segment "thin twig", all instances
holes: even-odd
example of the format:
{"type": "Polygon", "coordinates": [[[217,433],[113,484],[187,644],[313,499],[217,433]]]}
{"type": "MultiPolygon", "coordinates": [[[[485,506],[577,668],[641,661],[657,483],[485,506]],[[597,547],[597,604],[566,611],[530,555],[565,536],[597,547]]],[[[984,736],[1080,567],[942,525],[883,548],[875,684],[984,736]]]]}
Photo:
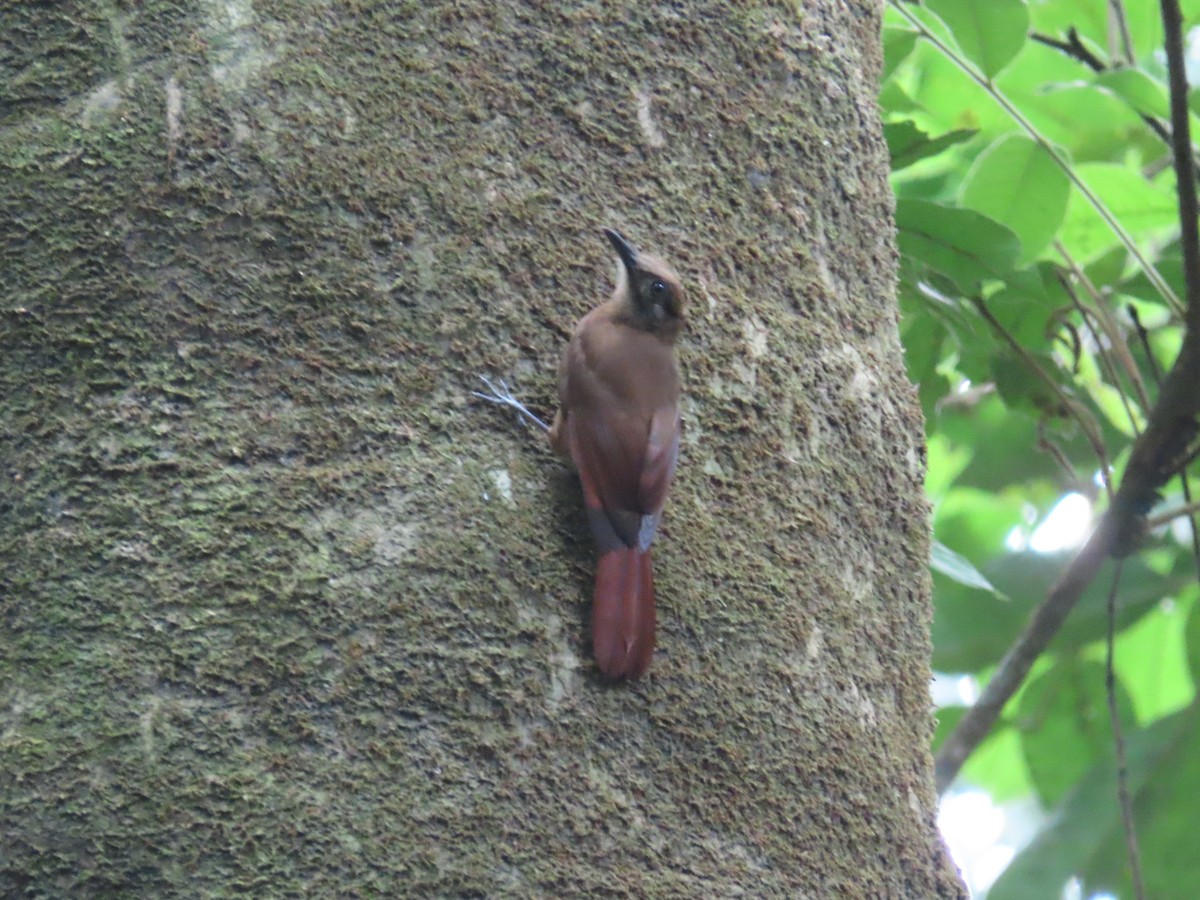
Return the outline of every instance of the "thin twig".
{"type": "Polygon", "coordinates": [[[1084,407],[1066,393],[1062,388],[1044,369],[1038,361],[994,316],[983,301],[977,298],[971,299],[984,319],[1009,346],[1012,351],[1021,358],[1027,369],[1037,375],[1053,394],[1060,405],[1081,428],[1100,464],[1100,473],[1102,482],[1111,499],[1112,494],[1111,471],[1105,447],[1096,421],[1084,407]]]}
{"type": "MultiPolygon", "coordinates": [[[[1108,66],[1084,45],[1076,29],[1073,27],[1068,30],[1066,41],[1038,33],[1031,33],[1030,38],[1037,42],[1053,48],[1085,64],[1095,72],[1099,73],[1107,70],[1108,66]]],[[[1162,137],[1165,141],[1167,137],[1164,130],[1162,137]]]]}
{"type": "Polygon", "coordinates": [[[1137,308],[1133,303],[1126,305],[1126,310],[1133,324],[1156,386],[1161,386],[1162,374],[1161,369],[1150,345],[1148,332],[1141,321],[1137,308]]]}
{"type": "Polygon", "coordinates": [[[1110,15],[1110,28],[1115,27],[1120,44],[1122,61],[1124,65],[1129,66],[1135,63],[1131,37],[1128,28],[1127,19],[1124,8],[1120,0],[1109,0],[1108,7],[1110,15]]]}
{"type": "Polygon", "coordinates": [[[1200,511],[1200,503],[1193,502],[1189,478],[1186,471],[1181,471],[1180,476],[1180,482],[1185,504],[1181,511],[1185,509],[1188,516],[1192,543],[1193,559],[1200,569],[1200,532],[1197,528],[1195,513],[1200,511]]]}
{"type": "Polygon", "coordinates": [[[1077,471],[1062,448],[1047,435],[1046,421],[1043,417],[1038,419],[1037,426],[1037,437],[1036,446],[1038,450],[1047,454],[1059,465],[1069,482],[1079,484],[1081,480],[1077,471]]]}
{"type": "Polygon", "coordinates": [[[1132,431],[1136,437],[1140,430],[1139,422],[1129,398],[1128,393],[1121,385],[1110,348],[1117,346],[1113,336],[1107,333],[1103,320],[1094,309],[1090,309],[1084,305],[1071,285],[1064,279],[1064,287],[1071,299],[1074,306],[1091,332],[1100,364],[1109,381],[1119,393],[1121,402],[1132,431]],[[1108,338],[1108,347],[1106,347],[1102,335],[1108,338]]]}
{"type": "MultiPolygon", "coordinates": [[[[1140,372],[1128,348],[1127,342],[1110,309],[1103,301],[1098,291],[1087,274],[1061,242],[1055,240],[1054,245],[1057,252],[1061,255],[1092,301],[1092,312],[1099,321],[1102,330],[1108,337],[1112,353],[1117,356],[1123,369],[1133,386],[1143,410],[1149,409],[1151,402],[1140,372]]],[[[1064,287],[1075,302],[1080,305],[1069,284],[1064,283],[1064,287]]],[[[1114,377],[1113,386],[1119,386],[1114,377]]]]}
{"type": "Polygon", "coordinates": [[[1132,881],[1137,900],[1145,900],[1145,890],[1142,876],[1141,863],[1128,784],[1128,768],[1124,736],[1117,704],[1116,683],[1114,667],[1115,645],[1116,597],[1124,560],[1117,559],[1107,603],[1106,664],[1105,686],[1114,744],[1117,780],[1117,792],[1132,881]]]}
{"type": "Polygon", "coordinates": [[[1184,504],[1146,518],[1146,528],[1153,529],[1167,525],[1175,519],[1186,516],[1190,517],[1200,511],[1200,501],[1192,501],[1189,496],[1184,504]]]}

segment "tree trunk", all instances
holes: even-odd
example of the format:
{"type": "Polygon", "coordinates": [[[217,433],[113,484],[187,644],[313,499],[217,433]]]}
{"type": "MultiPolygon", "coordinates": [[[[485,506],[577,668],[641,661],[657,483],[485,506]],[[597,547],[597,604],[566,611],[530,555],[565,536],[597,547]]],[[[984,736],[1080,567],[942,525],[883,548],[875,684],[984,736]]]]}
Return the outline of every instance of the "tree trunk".
{"type": "Polygon", "coordinates": [[[233,892],[349,896],[960,897],[936,833],[930,759],[928,553],[921,420],[897,339],[890,190],[874,95],[880,64],[878,3],[645,4],[149,2],[7,6],[0,134],[0,265],[6,290],[0,338],[2,649],[0,668],[0,893],[66,896],[233,892]],[[597,679],[585,628],[593,561],[578,483],[535,434],[466,396],[478,372],[505,376],[533,407],[552,413],[556,362],[574,320],[609,293],[616,264],[599,228],[615,226],[680,270],[692,305],[680,352],[684,381],[684,453],[656,550],[660,648],[645,679],[611,686],[597,679]]]}

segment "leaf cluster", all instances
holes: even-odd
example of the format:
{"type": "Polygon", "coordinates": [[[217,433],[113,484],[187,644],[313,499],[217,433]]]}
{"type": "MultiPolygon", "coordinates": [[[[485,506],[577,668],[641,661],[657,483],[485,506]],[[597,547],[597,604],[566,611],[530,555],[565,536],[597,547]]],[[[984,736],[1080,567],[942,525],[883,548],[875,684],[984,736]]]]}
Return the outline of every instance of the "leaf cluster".
{"type": "MultiPolygon", "coordinates": [[[[936,508],[934,668],[987,680],[1063,567],[1070,539],[1045,523],[1066,494],[1102,509],[1184,339],[1179,216],[1169,142],[1167,75],[1158,3],[1109,4],[1092,0],[928,0],[919,6],[893,0],[884,21],[885,68],[880,95],[896,193],[903,337],[909,370],[926,413],[930,459],[928,490],[936,508]]],[[[964,777],[1002,800],[1031,792],[1046,813],[1046,824],[993,887],[990,897],[1058,896],[1068,880],[1078,877],[1085,891],[1131,891],[1115,788],[1114,754],[1104,683],[1105,602],[1112,578],[1101,577],[1089,588],[987,741],[965,766],[964,777]]],[[[1158,523],[1125,563],[1117,594],[1117,702],[1129,744],[1129,770],[1147,885],[1152,896],[1200,896],[1200,858],[1174,850],[1187,839],[1194,786],[1200,785],[1200,756],[1185,751],[1200,724],[1194,685],[1200,664],[1200,615],[1190,519],[1153,518],[1188,502],[1180,480],[1165,489],[1149,521],[1158,523]]],[[[939,741],[963,712],[950,706],[940,713],[939,741]]],[[[1183,3],[1185,27],[1200,21],[1200,1],[1183,3]]],[[[1192,97],[1192,130],[1200,124],[1192,97]]]]}

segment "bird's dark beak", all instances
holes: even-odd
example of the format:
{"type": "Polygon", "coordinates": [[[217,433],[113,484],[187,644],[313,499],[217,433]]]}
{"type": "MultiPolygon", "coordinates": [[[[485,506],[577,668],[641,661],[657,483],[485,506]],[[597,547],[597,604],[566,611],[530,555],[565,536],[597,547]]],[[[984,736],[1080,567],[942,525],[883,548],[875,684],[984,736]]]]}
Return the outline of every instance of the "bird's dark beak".
{"type": "Polygon", "coordinates": [[[632,274],[637,269],[637,252],[619,232],[608,228],[602,230],[617,252],[627,270],[632,274]]]}

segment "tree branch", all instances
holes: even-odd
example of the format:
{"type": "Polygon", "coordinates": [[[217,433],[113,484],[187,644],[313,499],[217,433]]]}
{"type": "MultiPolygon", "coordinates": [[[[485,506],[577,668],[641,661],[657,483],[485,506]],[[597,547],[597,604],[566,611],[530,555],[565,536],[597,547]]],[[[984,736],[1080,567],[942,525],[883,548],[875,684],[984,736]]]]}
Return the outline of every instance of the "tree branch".
{"type": "Polygon", "coordinates": [[[1147,519],[1147,529],[1154,529],[1168,525],[1176,519],[1183,517],[1191,517],[1200,511],[1200,501],[1194,501],[1187,499],[1185,503],[1160,513],[1147,519]]]}
{"type": "MultiPolygon", "coordinates": [[[[1068,30],[1066,40],[1062,40],[1038,33],[1031,33],[1030,37],[1034,41],[1053,48],[1085,64],[1095,72],[1099,73],[1107,69],[1107,65],[1084,45],[1076,29],[1073,27],[1068,30]]],[[[1164,131],[1163,138],[1167,138],[1164,131]]]]}
{"type": "Polygon", "coordinates": [[[1164,40],[1168,62],[1168,76],[1172,132],[1172,146],[1177,182],[1181,230],[1181,237],[1186,283],[1187,323],[1189,336],[1196,340],[1196,332],[1200,330],[1200,226],[1197,221],[1197,204],[1194,169],[1191,165],[1192,151],[1189,129],[1189,112],[1187,104],[1187,83],[1182,38],[1182,19],[1178,0],[1161,0],[1164,40]]]}

